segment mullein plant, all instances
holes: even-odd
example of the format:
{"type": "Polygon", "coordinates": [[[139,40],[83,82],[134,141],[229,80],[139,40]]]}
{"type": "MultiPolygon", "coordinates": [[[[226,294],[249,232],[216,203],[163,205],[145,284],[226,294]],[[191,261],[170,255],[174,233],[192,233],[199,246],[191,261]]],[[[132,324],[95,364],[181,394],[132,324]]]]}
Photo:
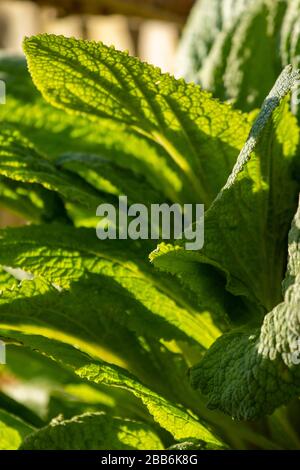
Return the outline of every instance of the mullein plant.
{"type": "MultiPolygon", "coordinates": [[[[6,57],[0,60],[0,78],[7,83],[7,103],[0,107],[0,203],[28,221],[25,226],[0,230],[0,338],[6,345],[7,364],[1,369],[0,420],[0,445],[2,449],[266,449],[300,449],[299,434],[300,351],[300,293],[299,124],[291,109],[291,96],[300,79],[299,71],[290,64],[273,76],[267,93],[265,80],[257,79],[258,90],[268,97],[260,102],[261,110],[240,111],[244,107],[219,101],[197,84],[176,79],[154,67],[104,44],[51,35],[39,35],[23,41],[29,73],[24,60],[6,57]],[[96,208],[101,203],[117,204],[120,195],[126,195],[129,203],[205,204],[205,241],[202,250],[185,250],[185,240],[98,240],[96,234],[96,208]],[[30,386],[46,396],[46,407],[16,399],[8,384],[12,382],[22,389],[30,386]]],[[[261,75],[260,62],[254,56],[250,76],[261,75]]]]}

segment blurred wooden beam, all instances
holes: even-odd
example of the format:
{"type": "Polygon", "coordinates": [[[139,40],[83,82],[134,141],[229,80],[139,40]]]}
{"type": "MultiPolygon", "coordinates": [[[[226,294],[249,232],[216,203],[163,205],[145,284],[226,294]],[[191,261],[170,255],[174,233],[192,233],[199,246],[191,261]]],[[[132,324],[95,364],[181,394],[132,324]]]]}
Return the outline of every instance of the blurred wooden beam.
{"type": "Polygon", "coordinates": [[[2,0],[0,3],[0,8],[1,46],[11,52],[22,52],[22,41],[24,37],[36,34],[40,32],[40,8],[32,2],[28,1],[16,1],[2,0]]]}
{"type": "Polygon", "coordinates": [[[174,64],[177,47],[178,47],[179,31],[178,25],[174,23],[157,20],[144,20],[140,26],[139,35],[139,43],[138,54],[141,59],[145,61],[161,68],[162,72],[174,73],[174,64]]]}
{"type": "Polygon", "coordinates": [[[180,24],[184,23],[191,8],[195,0],[87,0],[32,0],[37,4],[44,6],[53,6],[57,8],[61,16],[72,14],[95,14],[99,15],[108,14],[118,14],[130,16],[136,16],[151,19],[157,19],[176,22],[180,24]]]}
{"type": "Polygon", "coordinates": [[[84,25],[82,19],[79,15],[70,15],[66,17],[60,18],[51,15],[51,10],[47,9],[47,10],[43,12],[43,32],[55,34],[61,34],[65,36],[70,37],[82,38],[84,35],[84,25]]]}
{"type": "Polygon", "coordinates": [[[135,54],[134,42],[130,32],[128,20],[125,16],[119,15],[99,16],[101,15],[90,15],[85,17],[86,21],[86,25],[85,26],[87,39],[101,41],[108,45],[114,45],[117,50],[127,50],[131,55],[135,54]]]}

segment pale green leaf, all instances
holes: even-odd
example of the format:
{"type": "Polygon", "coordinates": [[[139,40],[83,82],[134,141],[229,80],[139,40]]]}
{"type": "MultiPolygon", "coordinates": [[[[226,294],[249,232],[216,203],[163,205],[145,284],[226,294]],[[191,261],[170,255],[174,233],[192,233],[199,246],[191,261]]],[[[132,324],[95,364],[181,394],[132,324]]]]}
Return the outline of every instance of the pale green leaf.
{"type": "MultiPolygon", "coordinates": [[[[244,111],[252,110],[261,106],[264,97],[283,67],[291,63],[295,68],[299,68],[299,46],[300,42],[299,25],[299,0],[288,0],[284,1],[270,0],[198,0],[191,13],[181,41],[178,59],[178,74],[186,79],[199,83],[206,89],[211,91],[215,97],[224,100],[229,100],[238,108],[244,111]]],[[[298,112],[297,100],[298,90],[295,94],[295,99],[293,111],[298,112]]]]}
{"type": "Polygon", "coordinates": [[[224,81],[225,93],[223,97],[217,94],[218,97],[232,100],[237,108],[247,111],[260,107],[266,95],[272,86],[280,72],[280,68],[278,56],[278,47],[280,26],[288,3],[279,1],[267,0],[263,1],[259,0],[249,5],[247,9],[239,19],[238,24],[231,35],[231,46],[228,56],[224,73],[224,77],[217,77],[224,81]],[[249,55],[249,50],[254,52],[249,55]]]}
{"type": "MultiPolygon", "coordinates": [[[[287,3],[288,6],[287,11],[282,24],[280,39],[280,54],[283,65],[292,64],[295,68],[299,68],[300,64],[300,0],[289,0],[287,3]]],[[[299,105],[300,101],[300,88],[298,84],[293,91],[292,98],[292,109],[295,114],[297,114],[299,121],[300,115],[300,109],[299,105]]]]}
{"type": "Polygon", "coordinates": [[[209,70],[213,71],[213,66],[218,60],[218,49],[221,49],[227,34],[231,30],[237,19],[241,17],[247,6],[252,4],[255,0],[197,0],[193,6],[182,36],[178,54],[177,67],[177,71],[179,75],[184,77],[187,81],[200,82],[206,89],[210,80],[211,80],[209,70]]]}

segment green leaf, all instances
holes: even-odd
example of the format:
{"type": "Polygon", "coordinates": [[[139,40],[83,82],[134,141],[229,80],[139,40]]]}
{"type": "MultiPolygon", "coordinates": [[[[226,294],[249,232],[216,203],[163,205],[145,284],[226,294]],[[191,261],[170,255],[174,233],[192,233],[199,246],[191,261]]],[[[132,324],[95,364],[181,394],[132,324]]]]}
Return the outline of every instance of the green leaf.
{"type": "Polygon", "coordinates": [[[280,26],[287,6],[287,2],[268,0],[263,1],[259,0],[249,5],[246,12],[239,19],[238,24],[231,35],[231,48],[228,54],[226,68],[224,72],[225,98],[232,100],[237,108],[245,111],[249,111],[261,106],[264,98],[272,86],[280,72],[280,66],[277,49],[278,47],[280,26]],[[248,50],[255,51],[252,55],[248,53],[248,50]]]}
{"type": "Polygon", "coordinates": [[[128,450],[132,449],[137,450],[162,450],[163,446],[159,438],[147,424],[129,420],[125,420],[102,413],[88,413],[65,420],[61,417],[56,418],[46,427],[28,436],[20,449],[27,450],[128,450]]]}
{"type": "Polygon", "coordinates": [[[98,196],[96,191],[74,176],[71,177],[68,173],[57,169],[52,162],[42,157],[28,140],[24,138],[14,129],[9,126],[1,129],[0,138],[0,154],[1,158],[0,169],[0,174],[7,178],[24,183],[36,183],[41,185],[46,189],[60,193],[64,198],[81,204],[94,209],[99,205],[100,195],[98,196]]]}
{"type": "Polygon", "coordinates": [[[208,407],[217,408],[239,419],[256,419],[266,414],[270,414],[279,406],[286,403],[300,393],[300,323],[299,319],[300,305],[300,203],[289,236],[289,261],[285,285],[285,292],[284,301],[275,307],[264,319],[261,329],[245,329],[226,334],[216,341],[203,358],[200,363],[192,368],[190,373],[192,384],[208,396],[208,407]]]}
{"type": "Polygon", "coordinates": [[[193,7],[190,14],[181,39],[178,55],[177,73],[188,81],[200,83],[207,89],[210,78],[210,70],[214,71],[212,64],[215,64],[218,58],[218,51],[226,38],[226,33],[230,31],[238,18],[240,18],[245,9],[254,0],[198,0],[193,7]]]}
{"type": "MultiPolygon", "coordinates": [[[[186,79],[199,83],[221,100],[230,100],[239,110],[248,111],[260,107],[265,95],[272,85],[283,67],[292,64],[295,68],[299,68],[300,37],[299,30],[299,12],[300,4],[299,0],[276,1],[270,0],[199,0],[195,5],[192,11],[182,38],[178,58],[178,74],[186,79]]],[[[299,89],[295,93],[293,112],[298,113],[298,99],[299,89]]]]}
{"type": "Polygon", "coordinates": [[[256,304],[263,314],[281,301],[281,286],[286,260],[285,241],[296,206],[296,202],[299,186],[293,179],[293,166],[298,157],[296,152],[299,141],[299,129],[294,118],[289,111],[288,99],[284,98],[299,77],[299,73],[288,66],[282,73],[263,105],[262,109],[239,156],[236,164],[226,184],[206,213],[205,222],[205,244],[200,252],[188,252],[181,246],[168,246],[162,245],[151,255],[155,265],[163,269],[167,261],[163,261],[164,255],[168,257],[168,267],[173,263],[173,272],[177,272],[178,260],[208,263],[226,273],[228,290],[234,294],[244,296],[256,304]]]}
{"type": "MultiPolygon", "coordinates": [[[[154,271],[144,255],[144,250],[140,250],[140,244],[127,240],[112,240],[98,241],[94,230],[77,229],[57,224],[44,225],[18,228],[0,231],[0,262],[4,265],[20,268],[68,290],[71,284],[87,277],[87,273],[102,275],[99,279],[107,278],[105,286],[119,287],[116,291],[126,300],[127,307],[120,320],[139,333],[159,334],[166,339],[192,339],[207,348],[219,336],[220,330],[214,320],[214,310],[209,310],[209,296],[204,300],[201,308],[185,295],[186,293],[175,280],[171,282],[154,271]],[[143,307],[131,308],[137,301],[143,307]]],[[[110,298],[115,302],[115,294],[110,298]]]]}
{"type": "MultiPolygon", "coordinates": [[[[41,332],[49,337],[62,339],[72,344],[78,344],[84,350],[96,356],[128,368],[147,380],[153,380],[158,373],[149,363],[150,357],[134,333],[136,329],[140,334],[152,335],[159,328],[168,335],[172,336],[172,327],[166,328],[158,322],[154,315],[151,323],[151,315],[123,289],[112,280],[101,276],[89,276],[88,278],[72,285],[69,291],[59,290],[48,283],[37,278],[31,281],[23,281],[20,286],[12,291],[5,291],[0,298],[0,321],[2,325],[8,325],[20,331],[33,332],[41,332]]],[[[174,336],[181,337],[174,327],[174,336]]]]}
{"type": "Polygon", "coordinates": [[[181,176],[174,168],[169,165],[165,151],[153,142],[148,139],[129,130],[119,123],[101,121],[101,126],[97,123],[90,122],[84,117],[68,115],[63,111],[54,108],[46,103],[33,85],[24,60],[13,57],[0,58],[0,76],[7,84],[6,106],[0,107],[0,120],[18,126],[18,130],[29,137],[39,152],[54,159],[60,154],[80,152],[85,154],[90,153],[114,162],[121,169],[130,169],[135,173],[145,178],[158,191],[163,191],[166,198],[184,202],[185,198],[182,187],[181,176]]]}
{"type": "Polygon", "coordinates": [[[34,431],[34,428],[30,426],[17,417],[11,414],[4,410],[0,409],[0,450],[17,450],[19,447],[22,441],[26,436],[34,431]]]}
{"type": "Polygon", "coordinates": [[[102,192],[111,194],[117,196],[126,195],[130,203],[138,203],[142,201],[147,205],[154,203],[160,203],[164,200],[162,194],[155,190],[150,186],[145,178],[135,174],[130,170],[118,167],[117,165],[107,159],[102,158],[95,155],[72,153],[61,156],[56,162],[57,166],[68,170],[73,173],[78,175],[96,189],[102,192]]]}
{"type": "Polygon", "coordinates": [[[22,342],[26,346],[35,349],[62,364],[73,371],[77,376],[83,379],[97,384],[101,384],[126,390],[141,400],[155,420],[160,426],[172,434],[175,439],[180,439],[195,438],[208,443],[216,447],[223,447],[222,442],[217,438],[194,416],[189,412],[166,399],[162,396],[151,390],[124,369],[98,360],[94,360],[73,347],[60,342],[43,337],[23,334],[12,331],[1,330],[2,336],[16,339],[22,342]]]}
{"type": "Polygon", "coordinates": [[[40,35],[25,40],[24,46],[31,74],[35,83],[49,102],[61,108],[89,116],[93,119],[107,119],[126,125],[131,131],[149,139],[164,152],[171,168],[175,168],[180,176],[185,193],[186,200],[197,200],[209,205],[224,182],[231,169],[236,156],[236,149],[240,148],[249,130],[249,121],[247,117],[235,112],[229,107],[211,99],[210,95],[201,91],[199,87],[177,80],[154,67],[99,43],[83,41],[50,35],[40,35]],[[215,159],[210,157],[215,153],[219,156],[215,159]],[[85,91],[83,96],[82,91],[83,82],[85,91]],[[46,68],[48,73],[44,74],[46,68]]]}

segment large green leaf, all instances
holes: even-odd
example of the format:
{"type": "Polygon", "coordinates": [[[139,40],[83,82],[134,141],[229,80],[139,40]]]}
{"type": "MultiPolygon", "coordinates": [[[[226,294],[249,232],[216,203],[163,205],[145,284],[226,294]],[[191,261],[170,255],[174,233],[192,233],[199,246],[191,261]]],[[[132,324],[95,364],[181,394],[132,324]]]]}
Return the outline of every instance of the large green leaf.
{"type": "Polygon", "coordinates": [[[160,426],[170,432],[176,440],[189,438],[193,438],[204,441],[208,446],[217,447],[222,447],[224,444],[193,415],[178,405],[173,404],[162,396],[151,390],[133,376],[123,369],[113,365],[98,360],[94,360],[73,347],[57,341],[41,336],[28,335],[7,330],[1,330],[2,336],[12,338],[20,342],[26,346],[34,349],[60,363],[71,370],[79,377],[83,379],[97,384],[101,384],[113,387],[117,387],[128,391],[141,400],[155,420],[160,426]]]}
{"type": "Polygon", "coordinates": [[[100,195],[88,185],[74,176],[71,177],[68,172],[60,171],[54,166],[52,162],[41,156],[30,142],[19,134],[15,129],[10,126],[1,129],[0,136],[0,155],[1,159],[0,166],[0,174],[7,178],[24,183],[35,183],[39,184],[45,188],[59,193],[65,198],[88,207],[96,208],[101,200],[100,195]]]}
{"type": "Polygon", "coordinates": [[[146,179],[157,191],[162,191],[166,197],[184,203],[184,195],[179,172],[169,164],[165,151],[153,142],[148,139],[129,130],[120,123],[101,121],[101,125],[89,121],[84,117],[70,115],[47,104],[33,85],[24,60],[19,58],[0,56],[0,78],[4,79],[7,84],[6,106],[0,106],[0,120],[17,128],[24,135],[28,136],[40,153],[54,160],[59,155],[69,153],[93,154],[98,156],[103,165],[103,158],[112,161],[118,173],[123,169],[130,169],[135,173],[146,179]]]}
{"type": "Polygon", "coordinates": [[[129,420],[125,420],[102,413],[88,413],[65,420],[61,417],[52,420],[48,426],[28,436],[20,449],[27,450],[108,450],[106,449],[115,450],[162,450],[163,446],[159,438],[147,424],[129,420]]]}
{"type": "Polygon", "coordinates": [[[271,413],[280,405],[286,403],[300,392],[300,321],[299,317],[300,305],[300,204],[289,235],[289,261],[285,285],[285,292],[284,301],[275,307],[264,319],[261,329],[252,329],[246,328],[223,335],[210,349],[199,364],[191,368],[191,380],[193,385],[209,397],[208,406],[212,408],[218,408],[234,417],[241,419],[256,419],[262,415],[271,413]]]}
{"type": "MultiPolygon", "coordinates": [[[[35,83],[49,102],[61,108],[88,115],[93,119],[105,119],[126,125],[131,131],[144,136],[162,149],[167,157],[170,165],[179,172],[185,193],[186,201],[197,200],[209,205],[217,192],[225,181],[236,157],[236,150],[240,148],[249,130],[249,119],[229,107],[211,99],[210,95],[201,91],[199,87],[176,80],[169,75],[163,74],[156,68],[99,43],[81,41],[50,35],[39,35],[25,40],[24,46],[31,74],[35,83]],[[211,158],[216,153],[219,158],[211,158]],[[83,82],[85,91],[82,93],[83,82]]],[[[160,173],[160,167],[155,170],[160,173]]]]}
{"type": "MultiPolygon", "coordinates": [[[[215,300],[209,308],[209,292],[204,292],[207,286],[213,289],[212,281],[209,277],[205,285],[198,287],[203,290],[202,305],[186,293],[175,280],[170,280],[155,272],[148,262],[143,250],[138,249],[141,244],[127,240],[112,240],[98,241],[94,230],[78,229],[56,224],[16,228],[0,231],[0,263],[5,266],[18,267],[37,276],[42,277],[61,288],[69,289],[73,282],[86,279],[88,273],[100,275],[98,292],[101,292],[101,281],[103,276],[107,278],[105,286],[121,295],[127,306],[119,320],[138,332],[149,333],[167,339],[192,339],[207,348],[219,335],[218,318],[222,319],[226,312],[224,302],[215,300]],[[134,307],[136,301],[142,305],[134,307]]],[[[115,302],[115,294],[105,301],[107,309],[110,301],[115,302]]]]}
{"type": "Polygon", "coordinates": [[[227,277],[227,287],[233,294],[246,296],[264,312],[268,311],[281,300],[281,282],[284,274],[286,254],[285,241],[296,206],[299,186],[293,179],[293,169],[298,157],[297,150],[299,139],[299,129],[294,118],[289,111],[289,102],[285,96],[299,78],[299,73],[288,66],[282,73],[263,105],[262,109],[251,131],[248,139],[226,184],[206,214],[205,221],[205,244],[200,252],[188,252],[181,246],[161,246],[151,255],[156,266],[176,273],[181,259],[209,263],[223,271],[227,277]]]}

